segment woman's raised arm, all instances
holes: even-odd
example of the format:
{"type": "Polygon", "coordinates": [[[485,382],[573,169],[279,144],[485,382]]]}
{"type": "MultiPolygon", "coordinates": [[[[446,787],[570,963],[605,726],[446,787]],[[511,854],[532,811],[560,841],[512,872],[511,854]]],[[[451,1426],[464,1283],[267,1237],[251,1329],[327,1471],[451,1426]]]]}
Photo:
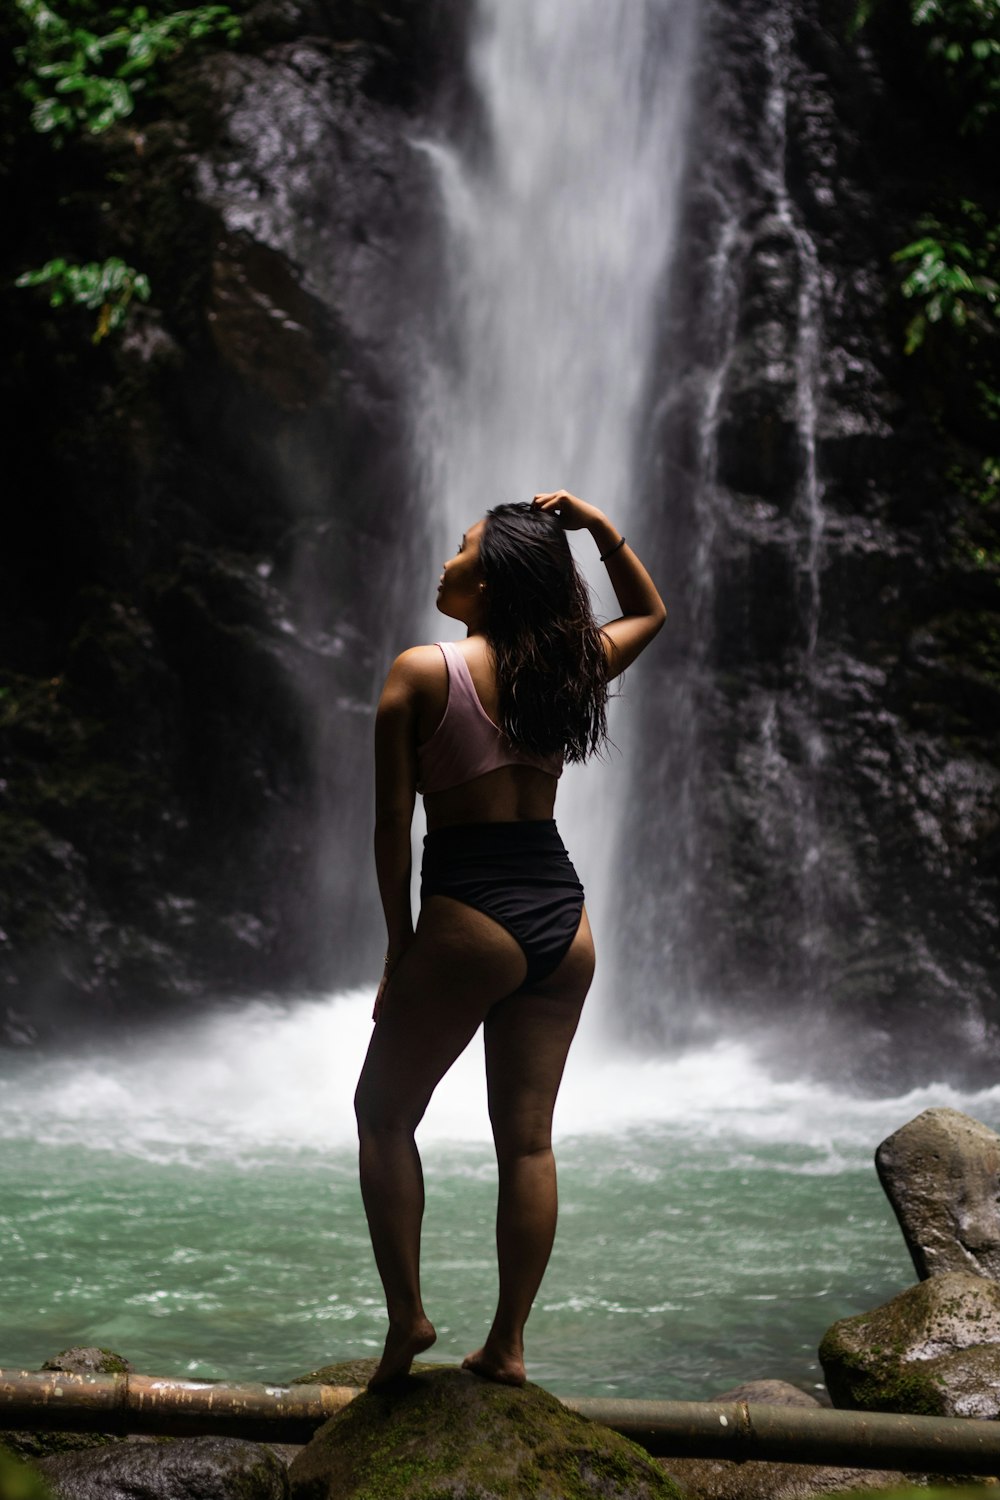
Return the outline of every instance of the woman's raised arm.
{"type": "Polygon", "coordinates": [[[533,503],[538,508],[555,513],[566,530],[587,529],[593,536],[623,615],[601,626],[607,653],[609,678],[615,677],[631,664],[662,628],[667,612],[662,600],[645,567],[607,516],[596,507],[563,490],[535,495],[533,503]]]}

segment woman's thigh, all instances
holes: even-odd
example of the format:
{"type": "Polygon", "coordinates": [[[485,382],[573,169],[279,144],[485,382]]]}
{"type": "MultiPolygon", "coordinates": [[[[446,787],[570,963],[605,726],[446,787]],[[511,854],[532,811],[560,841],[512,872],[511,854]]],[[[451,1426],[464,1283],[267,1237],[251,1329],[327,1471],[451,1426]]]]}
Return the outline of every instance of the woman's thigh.
{"type": "Polygon", "coordinates": [[[532,988],[524,988],[494,1003],[485,1019],[484,1033],[490,1114],[498,1155],[543,1149],[550,1144],[552,1115],[570,1044],[575,1034],[594,970],[594,946],[585,909],[574,942],[554,973],[532,988]]]}
{"type": "Polygon", "coordinates": [[[374,1029],[358,1087],[357,1102],[359,1117],[369,1123],[416,1125],[424,1113],[434,1088],[467,1045],[491,1008],[523,983],[527,963],[519,944],[506,929],[482,913],[452,898],[434,895],[423,904],[413,942],[402,957],[385,992],[381,1016],[374,1029]]]}

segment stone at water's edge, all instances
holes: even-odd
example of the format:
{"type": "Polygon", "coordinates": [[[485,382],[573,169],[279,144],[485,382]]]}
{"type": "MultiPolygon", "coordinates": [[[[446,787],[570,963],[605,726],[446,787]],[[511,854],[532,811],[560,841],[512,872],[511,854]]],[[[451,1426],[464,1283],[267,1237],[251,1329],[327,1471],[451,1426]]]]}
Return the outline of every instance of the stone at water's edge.
{"type": "Polygon", "coordinates": [[[65,1350],[43,1363],[41,1367],[42,1371],[51,1371],[82,1374],[124,1374],[134,1371],[134,1366],[127,1358],[106,1347],[76,1346],[65,1350]]]}
{"type": "Polygon", "coordinates": [[[289,1469],[292,1500],[420,1500],[513,1500],[622,1500],[682,1500],[677,1487],[642,1449],[614,1432],[566,1410],[555,1397],[530,1384],[519,1389],[494,1384],[458,1370],[435,1370],[412,1375],[396,1393],[365,1393],[321,1428],[289,1469]]]}
{"type": "MultiPolygon", "coordinates": [[[[743,1462],[692,1458],[674,1459],[660,1459],[665,1470],[678,1484],[687,1500],[815,1500],[832,1494],[895,1490],[906,1482],[900,1472],[863,1470],[806,1464],[792,1464],[752,1460],[743,1462]]],[[[816,1398],[782,1380],[760,1380],[747,1382],[711,1398],[716,1401],[743,1401],[774,1405],[816,1408],[820,1405],[816,1398]]]]}
{"type": "Polygon", "coordinates": [[[56,1500],[288,1500],[287,1474],[281,1460],[264,1445],[238,1439],[207,1436],[156,1443],[125,1443],[98,1451],[62,1454],[39,1461],[36,1466],[48,1483],[56,1500]]]}
{"type": "Polygon", "coordinates": [[[1000,1135],[974,1119],[950,1108],[928,1109],[885,1140],[877,1149],[875,1160],[880,1180],[895,1212],[917,1272],[922,1279],[951,1271],[965,1271],[1000,1281],[1000,1135]]]}
{"type": "Polygon", "coordinates": [[[818,1353],[835,1407],[989,1419],[1000,1418],[1000,1284],[966,1272],[945,1272],[915,1285],[879,1308],[836,1322],[825,1334],[818,1353]]]}

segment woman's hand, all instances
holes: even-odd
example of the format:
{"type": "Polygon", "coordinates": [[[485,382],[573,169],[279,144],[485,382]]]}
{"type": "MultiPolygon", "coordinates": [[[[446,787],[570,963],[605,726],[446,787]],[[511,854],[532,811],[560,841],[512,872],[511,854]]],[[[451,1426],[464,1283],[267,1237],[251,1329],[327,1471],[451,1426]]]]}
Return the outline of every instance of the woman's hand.
{"type": "Polygon", "coordinates": [[[378,989],[373,1009],[372,1016],[373,1022],[378,1022],[383,1006],[385,993],[390,977],[387,966],[383,973],[378,989]]]}
{"type": "Polygon", "coordinates": [[[596,521],[606,521],[606,517],[594,506],[562,489],[557,491],[537,494],[533,497],[533,507],[548,512],[554,512],[563,527],[568,530],[590,528],[596,521]]]}
{"type": "MultiPolygon", "coordinates": [[[[392,955],[386,953],[383,972],[379,985],[372,1014],[372,1020],[377,1022],[383,1008],[386,991],[390,981],[405,951],[405,947],[392,955]]],[[[406,947],[413,941],[412,934],[406,947]]]]}
{"type": "Polygon", "coordinates": [[[600,559],[607,567],[608,576],[622,612],[622,616],[601,626],[607,656],[609,677],[615,677],[629,666],[661,628],[666,617],[665,606],[645,567],[626,543],[622,535],[602,511],[564,490],[536,494],[532,503],[535,508],[554,514],[566,530],[588,529],[597,546],[600,559]]]}

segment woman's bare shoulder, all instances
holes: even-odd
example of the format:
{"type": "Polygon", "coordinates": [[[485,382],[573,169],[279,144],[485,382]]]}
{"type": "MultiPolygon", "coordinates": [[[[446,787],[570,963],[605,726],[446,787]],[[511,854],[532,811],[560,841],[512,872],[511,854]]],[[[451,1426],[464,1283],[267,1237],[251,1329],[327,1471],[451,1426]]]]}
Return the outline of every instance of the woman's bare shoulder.
{"type": "Polygon", "coordinates": [[[387,676],[382,696],[383,705],[426,697],[428,693],[433,694],[442,687],[446,679],[446,670],[442,653],[436,645],[421,645],[406,649],[394,660],[387,676]]]}
{"type": "Polygon", "coordinates": [[[394,661],[389,675],[415,687],[431,685],[443,675],[445,668],[443,655],[439,647],[433,644],[414,646],[402,652],[394,661]]]}

